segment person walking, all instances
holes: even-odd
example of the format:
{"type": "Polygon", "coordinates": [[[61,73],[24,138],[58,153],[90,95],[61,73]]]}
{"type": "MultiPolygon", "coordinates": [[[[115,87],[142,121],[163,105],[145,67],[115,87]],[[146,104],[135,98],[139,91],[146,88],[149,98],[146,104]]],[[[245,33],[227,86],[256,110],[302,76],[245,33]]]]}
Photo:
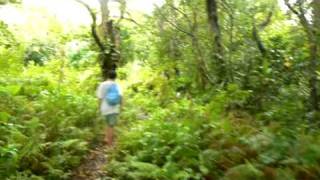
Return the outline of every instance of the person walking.
{"type": "Polygon", "coordinates": [[[116,81],[117,76],[116,71],[113,70],[108,73],[108,78],[99,85],[97,89],[97,93],[98,101],[100,108],[100,112],[107,124],[107,126],[105,130],[105,136],[104,141],[108,146],[112,146],[114,142],[114,127],[117,123],[120,112],[120,111],[122,104],[122,94],[121,89],[119,85],[116,81]]]}

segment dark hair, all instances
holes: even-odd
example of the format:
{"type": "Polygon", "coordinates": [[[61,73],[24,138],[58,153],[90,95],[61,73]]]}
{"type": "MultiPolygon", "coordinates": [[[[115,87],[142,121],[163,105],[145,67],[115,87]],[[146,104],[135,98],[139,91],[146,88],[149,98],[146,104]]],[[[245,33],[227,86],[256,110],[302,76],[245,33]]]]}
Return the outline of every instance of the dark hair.
{"type": "Polygon", "coordinates": [[[115,70],[112,70],[108,72],[108,78],[113,80],[117,78],[117,74],[115,70]]]}

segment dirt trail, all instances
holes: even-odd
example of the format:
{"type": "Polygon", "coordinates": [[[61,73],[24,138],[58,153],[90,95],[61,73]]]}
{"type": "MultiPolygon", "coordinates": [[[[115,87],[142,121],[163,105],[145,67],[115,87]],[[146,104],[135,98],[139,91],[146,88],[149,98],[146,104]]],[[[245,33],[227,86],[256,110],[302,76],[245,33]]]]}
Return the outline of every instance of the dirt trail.
{"type": "Polygon", "coordinates": [[[71,179],[74,180],[107,180],[109,179],[103,170],[103,168],[106,162],[106,151],[107,147],[105,146],[99,146],[91,150],[90,152],[79,167],[74,171],[71,179]]]}

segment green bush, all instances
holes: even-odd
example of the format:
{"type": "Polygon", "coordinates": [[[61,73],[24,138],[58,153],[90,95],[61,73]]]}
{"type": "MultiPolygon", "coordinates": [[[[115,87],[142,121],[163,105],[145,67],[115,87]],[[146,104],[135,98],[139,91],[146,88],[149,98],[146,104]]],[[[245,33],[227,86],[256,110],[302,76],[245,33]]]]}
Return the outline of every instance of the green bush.
{"type": "Polygon", "coordinates": [[[163,180],[198,179],[262,179],[273,179],[277,180],[282,178],[291,179],[301,179],[305,177],[316,179],[320,176],[318,167],[320,162],[318,148],[320,144],[317,134],[306,134],[303,127],[292,129],[283,129],[283,124],[274,122],[267,126],[255,122],[248,116],[229,115],[232,111],[243,110],[250,92],[241,90],[233,84],[227,90],[216,93],[212,98],[212,102],[205,105],[197,104],[193,99],[169,97],[166,104],[162,104],[157,101],[157,94],[142,92],[127,92],[128,100],[122,116],[122,126],[118,130],[119,135],[116,149],[112,151],[109,162],[105,168],[109,176],[118,179],[159,179],[163,180]],[[144,118],[139,117],[140,113],[145,114],[144,118]]]}
{"type": "Polygon", "coordinates": [[[1,179],[9,178],[12,179],[41,179],[41,177],[48,179],[66,179],[70,176],[71,170],[79,165],[82,158],[89,150],[89,142],[96,138],[96,134],[100,131],[99,124],[96,118],[96,102],[95,98],[85,92],[70,91],[62,86],[60,88],[45,78],[29,78],[18,78],[0,79],[0,130],[0,175],[1,179]]]}

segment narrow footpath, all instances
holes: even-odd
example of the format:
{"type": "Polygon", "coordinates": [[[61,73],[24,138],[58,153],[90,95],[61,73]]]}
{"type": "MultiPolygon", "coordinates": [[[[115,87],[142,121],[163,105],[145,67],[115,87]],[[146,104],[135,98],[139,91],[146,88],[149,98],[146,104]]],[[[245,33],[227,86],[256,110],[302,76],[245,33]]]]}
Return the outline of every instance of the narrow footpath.
{"type": "Polygon", "coordinates": [[[82,163],[72,174],[73,174],[71,179],[74,180],[107,180],[109,179],[103,170],[104,166],[106,162],[106,151],[107,147],[101,145],[91,150],[89,154],[85,157],[82,163]]]}

